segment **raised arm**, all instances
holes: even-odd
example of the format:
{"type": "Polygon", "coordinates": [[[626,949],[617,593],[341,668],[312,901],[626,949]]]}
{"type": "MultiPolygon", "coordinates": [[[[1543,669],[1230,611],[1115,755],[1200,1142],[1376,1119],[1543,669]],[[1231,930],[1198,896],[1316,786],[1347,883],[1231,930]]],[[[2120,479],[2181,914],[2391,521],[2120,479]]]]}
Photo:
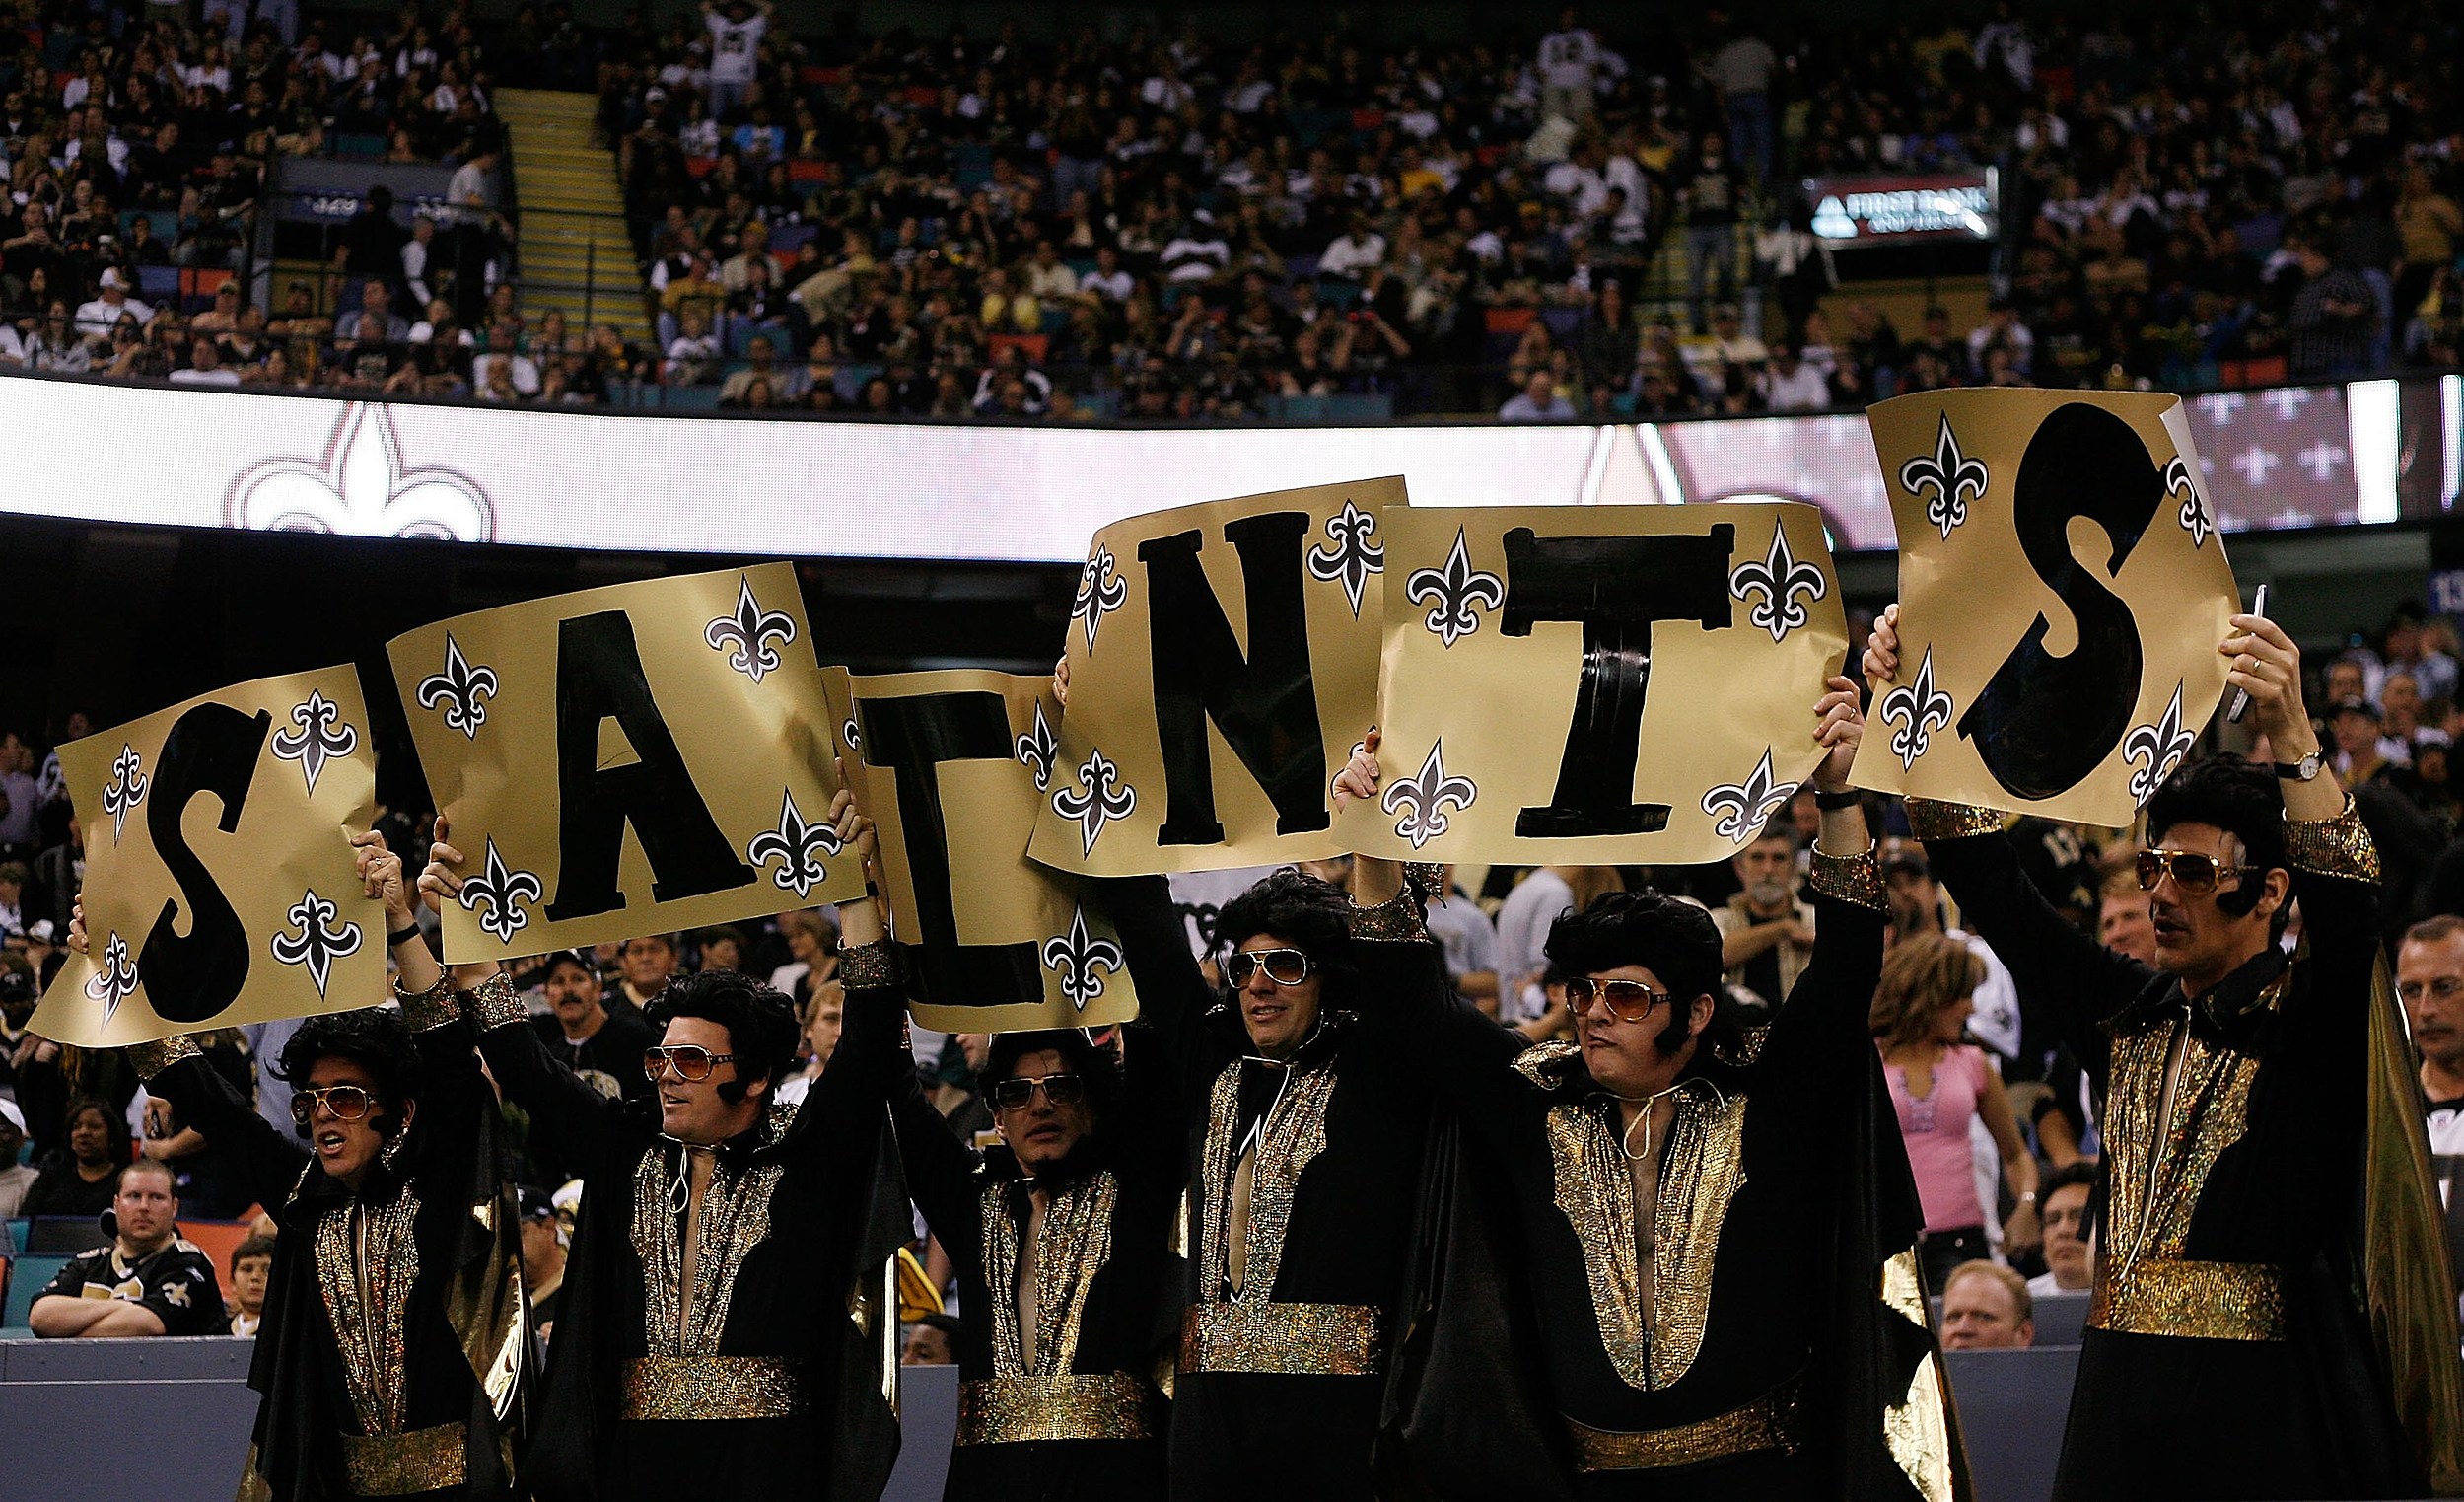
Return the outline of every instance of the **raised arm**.
{"type": "Polygon", "coordinates": [[[1879,868],[1863,805],[1846,783],[1865,727],[1853,679],[1833,677],[1815,707],[1817,741],[1827,751],[1811,776],[1821,820],[1808,874],[1816,910],[1813,953],[1772,1025],[1765,1057],[1776,1068],[1786,1068],[1793,1059],[1826,1077],[1834,1075],[1844,1048],[1870,1055],[1868,1020],[1872,994],[1879,978],[1887,908],[1879,868]]]}
{"type": "Polygon", "coordinates": [[[1210,1034],[1205,1016],[1220,1000],[1190,952],[1183,920],[1162,876],[1091,880],[1091,887],[1120,936],[1123,953],[1139,997],[1141,1031],[1170,1074],[1182,1110],[1203,1100],[1226,1059],[1210,1034]]]}

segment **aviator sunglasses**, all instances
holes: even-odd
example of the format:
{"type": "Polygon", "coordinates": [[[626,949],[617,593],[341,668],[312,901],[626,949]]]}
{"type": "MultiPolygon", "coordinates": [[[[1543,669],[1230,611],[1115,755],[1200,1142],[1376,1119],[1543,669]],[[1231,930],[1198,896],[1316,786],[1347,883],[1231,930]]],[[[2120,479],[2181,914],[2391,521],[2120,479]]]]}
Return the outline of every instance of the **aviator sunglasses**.
{"type": "Polygon", "coordinates": [[[996,1082],[990,1089],[990,1099],[994,1107],[1003,1109],[1021,1109],[1029,1105],[1035,1092],[1040,1090],[1053,1107],[1064,1107],[1079,1104],[1086,1099],[1085,1080],[1073,1073],[1056,1073],[1042,1076],[1015,1076],[996,1082]]]}
{"type": "Polygon", "coordinates": [[[1670,999],[1670,993],[1654,990],[1642,982],[1629,979],[1596,980],[1587,976],[1573,976],[1564,982],[1570,1010],[1578,1014],[1586,1010],[1595,996],[1601,1000],[1610,1016],[1619,1021],[1632,1023],[1646,1020],[1656,1006],[1670,999]]]}
{"type": "Polygon", "coordinates": [[[1299,949],[1279,948],[1260,951],[1235,951],[1226,965],[1226,974],[1231,985],[1236,989],[1244,987],[1261,967],[1273,982],[1281,986],[1294,986],[1303,982],[1313,966],[1307,955],[1299,949]]]}
{"type": "Polygon", "coordinates": [[[2247,875],[2256,873],[2260,867],[2225,865],[2213,855],[2195,851],[2157,848],[2141,851],[2136,858],[2136,870],[2142,891],[2152,891],[2169,871],[2178,889],[2188,895],[2204,895],[2215,891],[2223,874],[2247,875]]]}
{"type": "Polygon", "coordinates": [[[715,1053],[698,1045],[655,1046],[644,1051],[643,1064],[645,1076],[652,1081],[660,1080],[670,1065],[679,1079],[688,1082],[699,1082],[709,1078],[717,1064],[736,1060],[739,1056],[733,1053],[715,1053]]]}

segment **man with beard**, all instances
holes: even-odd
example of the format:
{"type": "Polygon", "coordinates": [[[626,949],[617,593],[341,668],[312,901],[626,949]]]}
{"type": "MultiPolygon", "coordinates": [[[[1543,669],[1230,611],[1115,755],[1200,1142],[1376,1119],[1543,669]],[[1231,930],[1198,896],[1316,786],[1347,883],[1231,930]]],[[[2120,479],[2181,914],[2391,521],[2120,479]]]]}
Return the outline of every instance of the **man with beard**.
{"type": "MultiPolygon", "coordinates": [[[[1813,711],[1821,824],[1808,879],[1818,912],[1812,957],[1768,1027],[1736,1028],[1720,1019],[1721,940],[1698,906],[1649,891],[1609,894],[1555,920],[1546,951],[1565,971],[1578,1040],[1532,1045],[1440,989],[1386,991],[1373,1003],[1410,1009],[1390,1021],[1395,1043],[1439,1085],[1468,1139],[1456,1196],[1502,1195],[1509,1205],[1504,1317],[1465,1327],[1488,1281],[1477,1268],[1445,1267],[1413,1449],[1421,1473],[1443,1495],[1469,1496],[1506,1406],[1485,1396],[1498,1372],[1522,1376],[1514,1406],[1554,1426],[1540,1474],[1522,1479],[1518,1494],[1615,1498],[1947,1497],[1961,1465],[1930,1334],[1914,1245],[1923,1222],[1866,1024],[1881,962],[1885,899],[1861,803],[1845,782],[1863,729],[1854,682],[1835,678],[1813,711]]],[[[1460,1213],[1445,1239],[1449,1257],[1463,1242],[1460,1213]]]]}
{"type": "Polygon", "coordinates": [[[1794,891],[1796,876],[1795,843],[1789,826],[1773,823],[1730,860],[1741,890],[1711,914],[1722,941],[1726,983],[1751,993],[1767,1013],[1789,994],[1810,960],[1815,935],[1812,907],[1796,900],[1794,891]]]}
{"type": "MultiPolygon", "coordinates": [[[[2421,1160],[2419,1103],[2395,1056],[2393,999],[2377,994],[2379,863],[2367,831],[2331,776],[2301,699],[2299,652],[2276,623],[2237,613],[2218,649],[2275,764],[2221,755],[2184,765],[2150,798],[2137,874],[2149,898],[2157,953],[2152,966],[2106,950],[2062,917],[2027,880],[1994,814],[1911,799],[1910,823],[1953,896],[2017,976],[2032,1034],[2062,1037],[2104,1091],[2108,1189],[2086,1331],[2055,1489],[2060,1499],[2399,1496],[2464,1483],[2455,1302],[2444,1272],[2434,1194],[2421,1160]],[[2304,950],[2290,959],[2280,942],[2298,899],[2304,950]]],[[[1878,620],[1864,661],[1867,677],[1886,682],[1900,666],[1895,605],[1878,620]]]]}
{"type": "MultiPolygon", "coordinates": [[[[563,1282],[536,1437],[526,1459],[526,1482],[539,1502],[640,1502],[683,1496],[857,1499],[878,1497],[897,1451],[897,1427],[881,1384],[895,1319],[880,1273],[908,1232],[902,1206],[882,1195],[879,1103],[830,1070],[798,1107],[775,1104],[774,1090],[793,1067],[797,1024],[785,997],[739,972],[708,969],[651,996],[644,1016],[660,1037],[640,1064],[657,1088],[656,1115],[607,1099],[553,1056],[507,987],[492,980],[469,1010],[490,1074],[574,1162],[586,1186],[563,1282]]],[[[896,988],[887,944],[850,949],[840,970],[853,999],[896,988]]],[[[442,817],[421,887],[440,902],[460,891],[464,859],[442,817]]],[[[829,813],[843,840],[856,834],[852,802],[842,790],[829,813]]],[[[844,1045],[864,1055],[857,1024],[844,1045]]]]}

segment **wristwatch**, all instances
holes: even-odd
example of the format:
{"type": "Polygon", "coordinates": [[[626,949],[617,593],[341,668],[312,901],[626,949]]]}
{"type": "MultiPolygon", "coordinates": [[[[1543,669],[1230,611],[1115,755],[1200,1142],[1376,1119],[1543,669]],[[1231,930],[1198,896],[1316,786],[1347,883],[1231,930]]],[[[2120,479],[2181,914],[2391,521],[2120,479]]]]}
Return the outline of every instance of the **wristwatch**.
{"type": "Polygon", "coordinates": [[[2305,783],[2316,780],[2326,765],[2322,752],[2315,751],[2303,756],[2298,762],[2276,761],[2273,767],[2280,778],[2305,783]]]}

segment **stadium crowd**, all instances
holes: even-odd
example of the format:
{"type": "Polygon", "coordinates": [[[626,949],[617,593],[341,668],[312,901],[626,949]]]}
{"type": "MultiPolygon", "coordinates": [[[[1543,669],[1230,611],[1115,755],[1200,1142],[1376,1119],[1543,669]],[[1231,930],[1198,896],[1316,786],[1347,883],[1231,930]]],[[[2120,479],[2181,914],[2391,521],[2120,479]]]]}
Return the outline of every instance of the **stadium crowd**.
{"type": "Polygon", "coordinates": [[[2464,324],[2454,20],[2417,7],[2254,5],[2201,27],[2154,8],[2089,17],[2006,2],[1969,18],[1763,34],[1739,12],[1627,34],[1569,9],[1544,36],[1425,45],[1345,35],[1225,44],[1194,21],[1168,36],[799,37],[747,0],[693,17],[595,34],[531,5],[503,32],[407,8],[391,36],[221,25],[65,11],[0,70],[13,203],[0,212],[0,359],[37,368],[546,402],[620,399],[645,383],[716,392],[725,406],[938,416],[1235,420],[1267,414],[1493,413],[1515,420],[1809,410],[1958,384],[2191,388],[2454,365],[2464,324]],[[429,231],[360,257],[337,304],[284,281],[273,308],[193,286],[160,314],[128,294],[146,264],[223,267],[245,252],[262,162],[347,134],[383,134],[388,157],[470,162],[496,145],[484,99],[498,80],[598,88],[657,331],[650,347],[484,286],[441,287],[429,231]],[[1799,183],[1808,177],[1992,167],[2005,220],[1981,322],[1927,307],[1903,328],[1840,278],[1799,183]]]}

